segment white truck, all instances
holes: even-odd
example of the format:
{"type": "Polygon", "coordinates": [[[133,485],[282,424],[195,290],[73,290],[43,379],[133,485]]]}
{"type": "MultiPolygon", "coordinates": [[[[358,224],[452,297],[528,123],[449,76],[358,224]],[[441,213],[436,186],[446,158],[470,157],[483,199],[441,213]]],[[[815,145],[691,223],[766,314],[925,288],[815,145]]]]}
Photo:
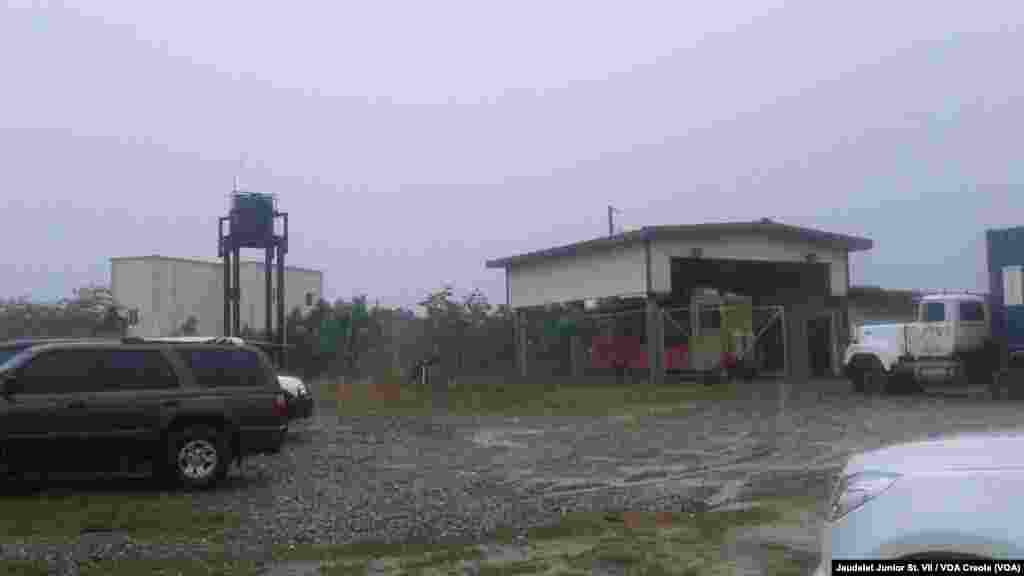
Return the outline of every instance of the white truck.
{"type": "Polygon", "coordinates": [[[960,294],[935,294],[924,296],[917,305],[916,321],[911,323],[866,325],[858,328],[854,340],[847,348],[844,358],[844,373],[852,380],[855,392],[884,394],[899,391],[922,391],[926,386],[943,385],[967,389],[968,384],[991,384],[999,366],[999,350],[992,332],[992,312],[987,297],[977,294],[964,293],[960,294]]]}

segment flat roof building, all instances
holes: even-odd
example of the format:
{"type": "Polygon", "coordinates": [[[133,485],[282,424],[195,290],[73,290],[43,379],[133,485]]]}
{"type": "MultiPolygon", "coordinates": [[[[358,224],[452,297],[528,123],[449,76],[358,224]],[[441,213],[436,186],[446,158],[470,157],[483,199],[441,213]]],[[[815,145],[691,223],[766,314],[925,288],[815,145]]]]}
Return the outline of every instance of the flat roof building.
{"type": "MultiPolygon", "coordinates": [[[[191,317],[195,319],[197,333],[205,335],[226,335],[224,324],[224,275],[222,262],[151,255],[147,256],[111,258],[111,288],[116,302],[137,315],[137,323],[130,327],[129,334],[133,336],[155,337],[176,335],[191,317]]],[[[241,327],[261,331],[265,328],[266,289],[263,262],[243,260],[240,264],[241,327]]],[[[324,293],[323,271],[287,266],[285,270],[285,309],[287,315],[297,308],[304,313],[320,300],[324,293]]],[[[273,288],[272,297],[276,305],[277,268],[272,268],[273,288]]]]}

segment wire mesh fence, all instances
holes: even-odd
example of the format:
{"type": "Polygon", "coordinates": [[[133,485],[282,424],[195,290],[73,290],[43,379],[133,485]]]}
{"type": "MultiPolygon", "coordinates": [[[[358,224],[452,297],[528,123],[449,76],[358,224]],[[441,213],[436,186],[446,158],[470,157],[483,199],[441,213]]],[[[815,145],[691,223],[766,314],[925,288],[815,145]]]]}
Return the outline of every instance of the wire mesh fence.
{"type": "Polygon", "coordinates": [[[631,381],[646,376],[649,368],[647,349],[647,329],[646,314],[644,310],[628,310],[587,315],[582,321],[583,345],[586,351],[584,369],[580,371],[581,376],[606,380],[613,379],[617,382],[631,381]]]}
{"type": "MultiPolygon", "coordinates": [[[[757,374],[774,375],[784,369],[784,354],[781,307],[756,307],[746,303],[730,303],[660,309],[661,345],[655,349],[662,355],[662,365],[669,376],[688,377],[711,374],[752,376],[757,374]]],[[[527,371],[535,378],[573,378],[614,381],[622,383],[649,379],[651,363],[648,344],[648,311],[638,308],[607,312],[540,312],[527,319],[527,371]]]]}
{"type": "MultiPolygon", "coordinates": [[[[526,360],[526,379],[534,381],[633,383],[650,380],[648,309],[641,302],[616,310],[585,310],[578,306],[528,310],[518,317],[525,334],[518,334],[516,315],[490,316],[477,322],[447,324],[426,318],[396,319],[381,332],[359,359],[358,373],[366,377],[398,376],[408,381],[417,381],[417,368],[427,364],[427,378],[434,382],[460,382],[513,381],[523,378],[521,361],[526,360]],[[517,344],[525,339],[526,348],[521,354],[517,344]]],[[[781,308],[729,303],[688,307],[667,307],[660,310],[660,330],[650,331],[661,339],[661,362],[671,382],[703,374],[774,374],[782,371],[784,353],[781,308]]]]}

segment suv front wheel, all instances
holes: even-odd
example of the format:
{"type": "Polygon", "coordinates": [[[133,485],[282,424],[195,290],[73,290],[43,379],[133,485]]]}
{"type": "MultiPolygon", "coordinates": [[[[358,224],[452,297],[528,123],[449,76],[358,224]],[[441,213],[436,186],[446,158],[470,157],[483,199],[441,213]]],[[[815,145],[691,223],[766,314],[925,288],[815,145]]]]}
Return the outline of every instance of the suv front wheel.
{"type": "Polygon", "coordinates": [[[231,462],[230,445],[225,434],[212,427],[203,425],[191,425],[179,429],[170,436],[170,457],[169,468],[178,484],[188,490],[204,489],[212,487],[226,477],[231,462]]]}

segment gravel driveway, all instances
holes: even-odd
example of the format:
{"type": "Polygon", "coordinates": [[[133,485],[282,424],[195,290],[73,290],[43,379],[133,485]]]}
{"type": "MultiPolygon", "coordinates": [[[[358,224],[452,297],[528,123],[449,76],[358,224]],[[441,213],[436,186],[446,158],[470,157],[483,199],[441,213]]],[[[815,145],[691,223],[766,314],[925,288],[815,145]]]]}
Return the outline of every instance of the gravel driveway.
{"type": "MultiPolygon", "coordinates": [[[[818,381],[780,393],[774,382],[756,382],[737,400],[696,405],[686,418],[649,417],[630,422],[610,417],[467,417],[343,418],[323,410],[308,422],[296,425],[282,455],[249,459],[221,490],[195,496],[195,507],[241,514],[243,524],[227,536],[228,550],[249,558],[268,556],[271,544],[342,543],[363,539],[457,542],[483,539],[498,526],[522,528],[554,521],[564,509],[679,509],[709,502],[718,505],[763,495],[826,494],[828,477],[849,453],[899,441],[956,431],[1014,427],[1020,419],[1018,403],[926,396],[869,398],[848,395],[845,383],[818,381]]],[[[73,572],[74,563],[88,557],[179,557],[200,552],[196,545],[146,544],[115,534],[85,536],[69,548],[33,542],[6,542],[1,551],[4,557],[44,558],[73,572]]],[[[811,551],[816,543],[804,535],[804,546],[811,551]]]]}

